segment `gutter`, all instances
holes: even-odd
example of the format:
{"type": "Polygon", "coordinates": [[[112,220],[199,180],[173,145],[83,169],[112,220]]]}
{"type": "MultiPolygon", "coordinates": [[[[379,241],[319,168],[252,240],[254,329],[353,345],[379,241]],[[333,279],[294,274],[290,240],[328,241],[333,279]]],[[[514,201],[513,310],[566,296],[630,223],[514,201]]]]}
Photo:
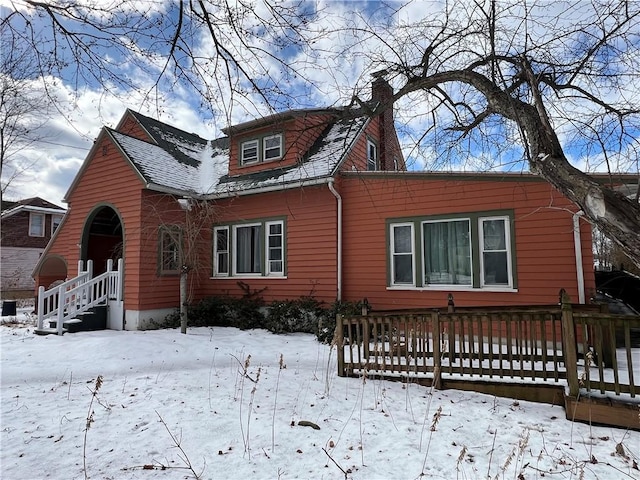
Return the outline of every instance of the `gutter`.
{"type": "Polygon", "coordinates": [[[580,224],[579,226],[580,217],[584,215],[584,211],[580,210],[573,215],[573,224],[574,244],[578,290],[578,300],[579,304],[585,304],[585,285],[581,246],[580,224]]]}
{"type": "Polygon", "coordinates": [[[30,212],[48,214],[58,214],[63,215],[66,213],[66,209],[55,208],[45,207],[40,207],[28,205],[22,205],[9,209],[1,213],[2,218],[6,218],[18,213],[23,210],[30,212]]]}
{"type": "Polygon", "coordinates": [[[334,189],[334,180],[332,177],[327,185],[332,194],[336,197],[337,201],[337,301],[342,302],[342,198],[338,192],[334,189]]]}
{"type": "Polygon", "coordinates": [[[207,200],[211,200],[258,194],[260,193],[275,192],[292,189],[327,184],[335,181],[332,177],[324,176],[319,178],[310,180],[300,180],[292,182],[282,183],[276,183],[262,187],[222,192],[203,194],[194,194],[194,196],[207,200]]]}

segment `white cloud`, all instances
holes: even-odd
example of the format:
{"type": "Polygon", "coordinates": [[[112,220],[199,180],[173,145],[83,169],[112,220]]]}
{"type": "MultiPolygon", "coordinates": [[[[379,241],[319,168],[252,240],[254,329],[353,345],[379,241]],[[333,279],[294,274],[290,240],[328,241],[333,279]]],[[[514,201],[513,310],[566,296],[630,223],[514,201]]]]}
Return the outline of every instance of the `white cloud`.
{"type": "MultiPolygon", "coordinates": [[[[209,139],[219,137],[223,127],[272,113],[267,105],[236,72],[230,83],[224,78],[225,65],[216,61],[210,34],[205,28],[192,32],[190,47],[196,58],[189,77],[193,84],[189,86],[171,70],[166,71],[158,92],[154,88],[154,80],[147,74],[160,71],[166,59],[159,55],[149,57],[133,47],[130,51],[134,63],[120,65],[138,89],[130,90],[111,84],[101,88],[84,87],[78,91],[58,78],[52,94],[57,98],[58,111],[52,114],[46,126],[46,141],[23,152],[26,159],[37,161],[37,168],[28,172],[14,184],[11,198],[41,195],[55,202],[62,197],[103,124],[114,127],[128,107],[209,139]],[[244,93],[231,96],[235,87],[244,87],[244,93]],[[193,74],[193,69],[199,69],[200,77],[193,74]]],[[[329,0],[318,0],[301,4],[307,9],[311,3],[318,13],[312,21],[304,26],[315,41],[308,47],[275,49],[268,33],[258,37],[245,36],[243,40],[274,55],[252,58],[230,29],[221,27],[225,47],[235,55],[248,61],[247,67],[252,75],[269,77],[277,87],[291,97],[286,99],[291,108],[343,105],[356,93],[363,99],[369,99],[371,74],[385,61],[413,61],[437,30],[436,23],[452,3],[443,1],[386,2],[388,6],[398,9],[394,17],[380,15],[382,4],[374,2],[341,2],[329,0]],[[281,62],[296,68],[299,76],[288,75],[281,62]],[[433,24],[417,28],[415,22],[433,18],[433,24]],[[376,35],[366,32],[374,22],[385,30],[377,30],[376,35]]],[[[397,118],[401,126],[403,148],[412,168],[443,168],[443,152],[439,150],[438,137],[426,137],[430,144],[418,146],[421,135],[433,127],[431,112],[435,106],[426,96],[414,95],[401,99],[396,106],[397,118]]],[[[570,5],[545,2],[534,22],[520,22],[522,1],[497,3],[503,14],[500,27],[515,29],[513,35],[504,38],[500,46],[512,48],[532,39],[548,37],[547,24],[570,31],[583,21],[588,12],[579,2],[570,5]]],[[[514,160],[513,156],[489,158],[486,153],[472,152],[454,159],[453,168],[489,167],[501,169],[514,160]]],[[[117,4],[129,12],[167,13],[174,4],[169,1],[140,1],[117,4]]],[[[629,80],[622,88],[606,90],[605,97],[610,102],[640,98],[640,83],[629,80]]],[[[554,96],[550,109],[573,109],[575,119],[581,119],[587,110],[584,104],[571,104],[568,99],[554,96]]],[[[475,5],[462,2],[450,11],[452,21],[462,21],[466,15],[479,19],[475,5]]],[[[573,163],[584,169],[601,171],[605,162],[599,156],[581,157],[574,155],[573,163]]],[[[632,162],[637,156],[629,145],[627,156],[612,156],[610,163],[619,169],[638,168],[632,162]]],[[[577,126],[568,122],[556,125],[563,146],[571,143],[577,126]]],[[[624,54],[619,67],[638,72],[640,55],[634,51],[624,54]]],[[[263,2],[256,2],[254,13],[268,20],[272,15],[263,2]]],[[[517,131],[504,134],[505,144],[517,144],[520,140],[517,131]]],[[[256,17],[249,15],[244,25],[250,32],[257,32],[256,17]]],[[[567,45],[559,43],[557,48],[549,50],[553,56],[567,50],[567,45]]],[[[479,36],[467,41],[469,48],[479,49],[479,36]]],[[[451,120],[451,112],[441,111],[439,120],[451,120]]],[[[450,65],[455,65],[469,58],[452,59],[450,65]]],[[[283,2],[280,6],[294,6],[296,3],[283,2]]],[[[461,45],[451,41],[451,49],[461,45]]],[[[10,5],[4,0],[0,0],[0,5],[10,5]]],[[[273,34],[284,33],[272,29],[273,34]]],[[[208,4],[213,13],[215,6],[208,4]]]]}

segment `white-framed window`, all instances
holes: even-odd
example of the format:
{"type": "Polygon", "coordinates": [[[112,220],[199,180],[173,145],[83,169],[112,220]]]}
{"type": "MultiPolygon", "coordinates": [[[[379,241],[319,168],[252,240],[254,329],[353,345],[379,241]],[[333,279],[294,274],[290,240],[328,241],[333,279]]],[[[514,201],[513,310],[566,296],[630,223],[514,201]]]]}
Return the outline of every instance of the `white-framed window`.
{"type": "Polygon", "coordinates": [[[29,219],[29,236],[36,237],[43,237],[45,230],[45,215],[40,213],[35,213],[31,212],[29,219]]]}
{"type": "Polygon", "coordinates": [[[267,259],[266,271],[267,275],[284,275],[284,250],[283,221],[278,221],[276,222],[266,222],[266,233],[267,237],[266,241],[267,259]]]}
{"type": "Polygon", "coordinates": [[[217,277],[245,276],[260,276],[285,277],[285,220],[269,220],[235,224],[215,226],[213,230],[213,275],[217,277]]]}
{"type": "Polygon", "coordinates": [[[52,215],[51,234],[52,236],[59,226],[62,220],[63,216],[61,215],[52,215]]]}
{"type": "Polygon", "coordinates": [[[282,157],[282,137],[281,133],[276,135],[268,136],[263,139],[263,161],[267,161],[274,160],[278,159],[282,157]]]}
{"type": "Polygon", "coordinates": [[[392,285],[415,285],[414,264],[415,264],[414,229],[413,223],[391,224],[390,239],[391,265],[391,281],[392,285]]]}
{"type": "Polygon", "coordinates": [[[159,233],[159,274],[175,274],[180,272],[182,262],[181,257],[181,249],[182,235],[181,230],[177,227],[161,227],[159,233]]]}
{"type": "Polygon", "coordinates": [[[255,164],[256,163],[277,160],[283,157],[284,153],[284,148],[283,133],[278,133],[241,142],[240,147],[240,163],[242,166],[255,164]]]}
{"type": "Polygon", "coordinates": [[[378,169],[378,159],[377,146],[372,140],[368,139],[367,142],[367,171],[374,171],[378,169]]]}
{"type": "Polygon", "coordinates": [[[426,221],[422,223],[423,252],[424,266],[424,284],[453,285],[472,285],[472,261],[470,219],[456,219],[452,220],[426,221]]]}
{"type": "Polygon", "coordinates": [[[229,265],[229,226],[214,227],[214,276],[229,276],[230,272],[229,265]]]}
{"type": "Polygon", "coordinates": [[[259,148],[259,140],[250,140],[241,143],[241,164],[245,165],[248,164],[257,163],[259,160],[258,156],[259,148]]]}
{"type": "Polygon", "coordinates": [[[516,289],[517,285],[514,261],[513,214],[509,211],[487,213],[481,212],[451,216],[421,217],[388,221],[389,251],[388,275],[390,287],[449,289],[491,289],[495,290],[516,289]],[[414,245],[419,245],[418,251],[414,245]]]}
{"type": "Polygon", "coordinates": [[[479,219],[480,244],[481,280],[481,286],[494,286],[509,287],[512,285],[511,248],[509,217],[500,216],[498,217],[485,217],[479,219]]]}

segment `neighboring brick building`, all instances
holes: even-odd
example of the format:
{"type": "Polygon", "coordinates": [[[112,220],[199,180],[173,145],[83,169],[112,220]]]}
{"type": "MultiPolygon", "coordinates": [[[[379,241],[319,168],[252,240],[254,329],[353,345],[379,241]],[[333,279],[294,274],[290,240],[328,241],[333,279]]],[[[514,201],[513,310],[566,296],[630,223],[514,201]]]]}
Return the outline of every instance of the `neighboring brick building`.
{"type": "Polygon", "coordinates": [[[34,295],[35,283],[31,275],[34,268],[51,237],[63,218],[66,210],[39,197],[35,197],[13,202],[9,201],[2,201],[2,212],[0,218],[0,292],[2,299],[9,299],[29,297],[34,295]]]}

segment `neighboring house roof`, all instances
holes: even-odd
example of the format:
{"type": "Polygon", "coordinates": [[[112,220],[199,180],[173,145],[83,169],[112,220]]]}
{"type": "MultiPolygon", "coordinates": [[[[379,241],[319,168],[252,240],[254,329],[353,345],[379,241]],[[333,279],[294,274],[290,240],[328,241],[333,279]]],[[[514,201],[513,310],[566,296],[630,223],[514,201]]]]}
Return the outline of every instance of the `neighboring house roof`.
{"type": "MultiPolygon", "coordinates": [[[[129,160],[148,188],[173,193],[206,197],[218,197],[252,192],[256,190],[313,184],[333,176],[368,122],[368,117],[363,115],[343,120],[337,114],[298,164],[285,167],[277,167],[255,173],[229,176],[229,138],[225,137],[209,141],[131,111],[156,143],[147,142],[111,129],[104,129],[129,160]]],[[[278,119],[282,120],[282,114],[277,114],[278,119]]],[[[335,115],[339,110],[332,110],[335,115]]]]}
{"type": "Polygon", "coordinates": [[[14,202],[8,201],[2,201],[2,207],[3,209],[1,214],[2,218],[7,218],[22,211],[50,214],[58,214],[63,215],[66,211],[65,209],[43,199],[39,197],[34,197],[20,200],[14,202]]]}

